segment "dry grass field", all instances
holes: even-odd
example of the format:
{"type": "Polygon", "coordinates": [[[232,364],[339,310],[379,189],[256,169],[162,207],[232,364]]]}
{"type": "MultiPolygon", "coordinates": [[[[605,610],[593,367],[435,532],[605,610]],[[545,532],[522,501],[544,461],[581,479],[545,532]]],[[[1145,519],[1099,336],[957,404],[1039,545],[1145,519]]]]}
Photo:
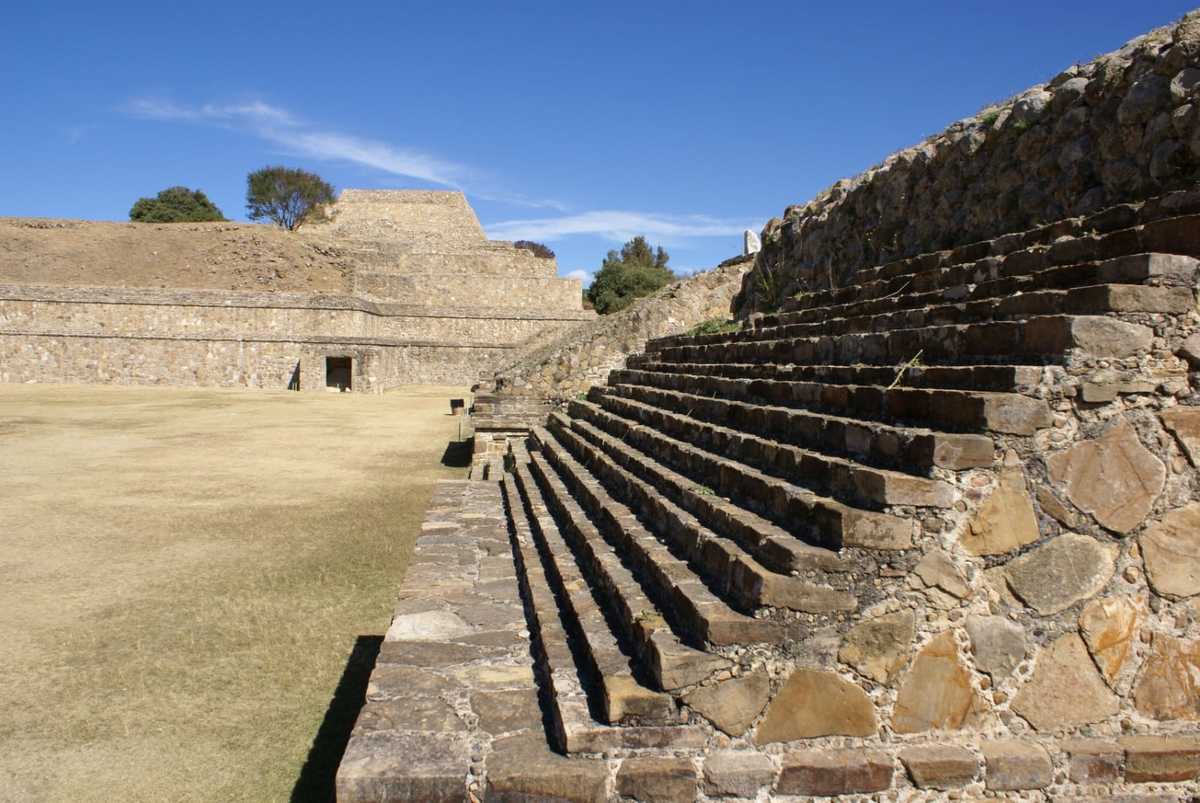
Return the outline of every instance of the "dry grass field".
{"type": "Polygon", "coordinates": [[[442,463],[443,451],[457,436],[458,419],[448,416],[447,397],[465,395],[459,388],[420,388],[378,396],[144,388],[0,385],[0,767],[0,801],[254,801],[326,799],[339,741],[353,712],[329,705],[345,670],[351,681],[369,665],[375,639],[358,639],[385,631],[393,598],[434,480],[465,473],[442,463]]]}

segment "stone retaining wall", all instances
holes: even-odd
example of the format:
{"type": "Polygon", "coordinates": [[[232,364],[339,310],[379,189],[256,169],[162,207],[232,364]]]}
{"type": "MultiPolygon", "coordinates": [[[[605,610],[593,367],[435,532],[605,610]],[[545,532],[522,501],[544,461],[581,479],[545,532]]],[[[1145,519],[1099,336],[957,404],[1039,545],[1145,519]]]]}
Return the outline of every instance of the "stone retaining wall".
{"type": "Polygon", "coordinates": [[[643,348],[649,339],[683,332],[708,319],[730,317],[733,298],[741,284],[742,275],[750,268],[753,258],[731,260],[715,269],[690,276],[636,302],[627,309],[569,329],[547,343],[543,334],[536,347],[523,353],[519,360],[486,376],[482,386],[501,395],[526,396],[547,400],[562,400],[571,398],[604,380],[612,369],[622,367],[627,356],[643,348]]]}
{"type": "Polygon", "coordinates": [[[781,219],[772,219],[762,231],[762,251],[757,266],[748,276],[739,303],[742,312],[775,308],[790,297],[847,282],[856,270],[924,252],[946,249],[1070,216],[1088,214],[1110,204],[1143,199],[1173,189],[1193,186],[1200,171],[1200,12],[1193,12],[1178,23],[1139,37],[1117,51],[1074,67],[1002,104],[990,106],[854,178],[841,180],[806,204],[788,207],[781,219]]]}

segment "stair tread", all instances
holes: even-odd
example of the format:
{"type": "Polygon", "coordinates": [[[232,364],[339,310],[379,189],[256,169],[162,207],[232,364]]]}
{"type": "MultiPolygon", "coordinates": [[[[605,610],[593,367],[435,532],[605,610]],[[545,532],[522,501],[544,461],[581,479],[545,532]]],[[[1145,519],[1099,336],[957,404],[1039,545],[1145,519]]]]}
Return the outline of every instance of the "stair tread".
{"type": "Polygon", "coordinates": [[[811,613],[824,613],[855,610],[857,601],[845,591],[815,584],[802,579],[768,569],[733,540],[719,536],[690,513],[677,505],[652,484],[641,479],[618,464],[609,453],[584,436],[573,424],[586,431],[587,423],[574,421],[559,412],[550,416],[550,428],[576,455],[593,474],[597,474],[597,464],[603,473],[620,480],[624,488],[613,488],[614,483],[605,483],[607,489],[622,503],[640,510],[644,517],[656,521],[655,534],[683,558],[695,572],[716,588],[716,595],[732,597],[741,606],[752,608],[776,607],[811,613]],[[582,459],[579,452],[587,453],[582,459]]]}
{"type": "Polygon", "coordinates": [[[531,453],[529,466],[549,487],[561,515],[568,517],[577,537],[573,546],[577,560],[582,559],[578,550],[586,550],[591,560],[592,582],[603,581],[610,612],[615,622],[626,630],[626,636],[638,652],[638,657],[660,688],[670,691],[700,682],[728,665],[727,660],[684,645],[667,625],[665,617],[646,595],[634,576],[624,565],[568,491],[562,481],[539,454],[531,453]]]}
{"type": "MultiPolygon", "coordinates": [[[[661,373],[674,373],[744,379],[773,379],[785,381],[819,381],[825,384],[887,385],[895,379],[897,368],[892,366],[818,364],[720,363],[668,363],[650,359],[650,355],[640,354],[629,357],[627,369],[661,373]]],[[[978,364],[965,366],[914,366],[905,371],[898,386],[932,389],[981,390],[1018,393],[1028,396],[1043,378],[1044,365],[996,365],[978,364]]]]}
{"type": "Polygon", "coordinates": [[[506,494],[510,496],[514,518],[522,516],[534,540],[533,555],[540,563],[543,575],[557,592],[554,613],[563,619],[567,613],[574,618],[576,636],[586,642],[587,656],[601,688],[600,710],[606,723],[652,722],[656,724],[668,724],[679,719],[670,695],[644,687],[635,676],[629,655],[620,647],[573,557],[536,488],[529,482],[518,481],[520,492],[513,488],[509,474],[504,481],[506,494]],[[528,513],[522,505],[528,505],[528,513]]]}
{"type": "MultiPolygon", "coordinates": [[[[819,574],[848,571],[853,565],[832,550],[802,542],[782,527],[729,500],[711,493],[699,493],[693,481],[578,415],[581,408],[598,417],[603,411],[592,402],[572,401],[570,425],[595,443],[602,444],[608,453],[626,467],[637,465],[635,473],[642,477],[651,476],[658,480],[659,491],[666,485],[674,492],[673,500],[704,521],[710,528],[732,533],[731,537],[749,551],[765,565],[784,573],[805,572],[819,574]]],[[[637,428],[643,425],[630,423],[637,428]]]]}
{"type": "Polygon", "coordinates": [[[620,538],[620,548],[640,576],[649,595],[653,593],[665,601],[660,608],[674,628],[706,643],[728,645],[779,640],[787,637],[786,631],[775,623],[756,619],[735,611],[713,593],[684,561],[674,556],[665,544],[645,527],[630,508],[612,497],[602,483],[575,459],[553,433],[542,427],[536,427],[533,435],[555,465],[574,478],[576,492],[590,499],[590,513],[605,520],[599,531],[612,539],[620,538]]]}
{"type": "Polygon", "coordinates": [[[636,386],[615,385],[603,395],[601,404],[611,411],[615,407],[632,408],[642,415],[657,418],[653,428],[681,435],[685,432],[703,442],[714,441],[713,449],[737,458],[765,472],[788,480],[817,494],[826,495],[856,506],[911,505],[925,507],[949,507],[957,500],[953,487],[941,480],[875,467],[774,441],[737,429],[703,421],[632,398],[622,391],[636,386]],[[664,428],[664,422],[670,422],[670,429],[664,428]]]}
{"type": "Polygon", "coordinates": [[[610,386],[637,385],[655,396],[657,407],[665,400],[674,412],[689,411],[690,415],[712,423],[735,419],[737,428],[805,448],[898,469],[902,467],[928,472],[935,466],[958,469],[991,465],[993,441],[985,435],[946,432],[919,426],[904,426],[882,421],[778,404],[768,391],[789,386],[772,380],[744,380],[670,372],[644,372],[632,368],[610,372],[610,386]]]}

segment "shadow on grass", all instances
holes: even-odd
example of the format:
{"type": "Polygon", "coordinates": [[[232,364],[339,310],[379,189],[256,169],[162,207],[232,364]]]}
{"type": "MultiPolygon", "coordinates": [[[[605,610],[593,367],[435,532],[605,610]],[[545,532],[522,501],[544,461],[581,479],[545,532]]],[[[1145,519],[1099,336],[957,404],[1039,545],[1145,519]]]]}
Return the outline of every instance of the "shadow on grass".
{"type": "Polygon", "coordinates": [[[335,800],[335,776],[356,719],[363,704],[370,674],[374,666],[383,640],[382,636],[358,636],[356,641],[290,797],[291,803],[327,803],[335,800]]]}
{"type": "Polygon", "coordinates": [[[452,468],[465,468],[471,465],[474,442],[472,437],[464,440],[449,442],[441,458],[441,465],[452,468]]]}

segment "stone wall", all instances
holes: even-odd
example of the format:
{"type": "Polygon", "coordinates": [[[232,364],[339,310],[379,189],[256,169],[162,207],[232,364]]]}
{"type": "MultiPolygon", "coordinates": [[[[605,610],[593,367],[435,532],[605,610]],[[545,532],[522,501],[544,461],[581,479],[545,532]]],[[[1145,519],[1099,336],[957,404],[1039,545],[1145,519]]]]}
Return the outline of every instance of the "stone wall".
{"type": "Polygon", "coordinates": [[[725,319],[731,315],[731,302],[753,260],[749,257],[730,261],[715,269],[696,274],[669,286],[621,311],[569,329],[554,338],[543,333],[533,348],[521,354],[519,360],[487,376],[482,386],[501,395],[529,396],[551,400],[568,399],[603,381],[612,369],[622,367],[627,356],[640,350],[649,339],[683,332],[703,321],[715,318],[725,319]]]}
{"type": "MultiPolygon", "coordinates": [[[[325,388],[325,357],[352,356],[355,390],[378,391],[401,384],[423,382],[468,385],[487,369],[510,361],[518,346],[596,317],[582,308],[580,281],[557,277],[556,263],[504,242],[488,241],[462,193],[346,190],[330,212],[330,221],[305,228],[296,238],[305,249],[262,251],[266,266],[243,265],[257,240],[242,236],[243,252],[206,256],[213,274],[227,255],[243,270],[279,276],[292,272],[285,255],[336,254],[336,266],[352,265],[349,293],[265,292],[181,288],[56,286],[0,283],[1,380],[200,385],[282,388],[293,385],[297,367],[303,391],[325,388]]],[[[28,261],[55,266],[80,256],[78,230],[91,224],[68,225],[73,240],[30,239],[9,265],[0,257],[0,274],[25,275],[28,261]]],[[[205,231],[192,232],[189,255],[172,255],[171,265],[208,253],[197,245],[205,231]]],[[[138,229],[132,233],[153,244],[156,230],[138,229]]],[[[79,273],[47,270],[47,277],[79,273]]]]}
{"type": "Polygon", "coordinates": [[[1177,24],[1158,29],[1086,64],[1074,66],[1002,104],[990,106],[854,178],[839,181],[806,204],[788,207],[781,219],[772,219],[762,231],[763,249],[755,270],[748,274],[739,306],[743,312],[774,308],[798,294],[846,283],[857,269],[1027,229],[1041,223],[1091,213],[1109,204],[1143,199],[1173,189],[1191,186],[1200,174],[1200,28],[1200,12],[1193,12],[1177,24]]]}

